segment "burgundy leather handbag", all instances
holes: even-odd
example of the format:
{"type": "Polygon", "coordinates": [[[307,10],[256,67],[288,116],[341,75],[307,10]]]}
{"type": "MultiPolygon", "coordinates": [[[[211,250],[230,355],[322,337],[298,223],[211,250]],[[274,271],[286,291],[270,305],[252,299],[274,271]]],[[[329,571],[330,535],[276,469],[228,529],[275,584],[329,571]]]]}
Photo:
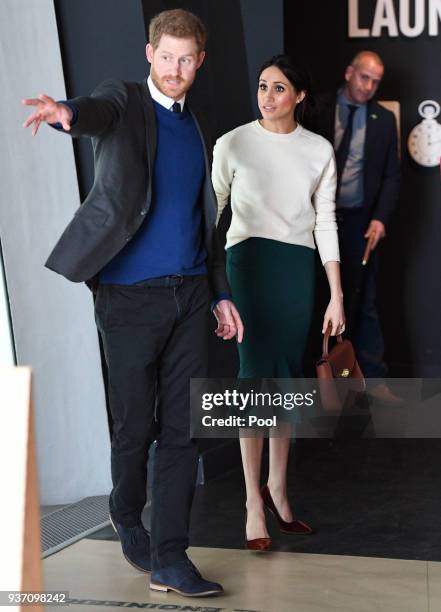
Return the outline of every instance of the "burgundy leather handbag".
{"type": "Polygon", "coordinates": [[[340,413],[343,407],[350,407],[357,396],[365,391],[365,379],[357,361],[352,343],[347,339],[343,339],[342,335],[336,335],[336,344],[329,351],[329,342],[331,327],[327,328],[323,340],[323,354],[316,364],[316,370],[322,406],[325,412],[340,413]]]}

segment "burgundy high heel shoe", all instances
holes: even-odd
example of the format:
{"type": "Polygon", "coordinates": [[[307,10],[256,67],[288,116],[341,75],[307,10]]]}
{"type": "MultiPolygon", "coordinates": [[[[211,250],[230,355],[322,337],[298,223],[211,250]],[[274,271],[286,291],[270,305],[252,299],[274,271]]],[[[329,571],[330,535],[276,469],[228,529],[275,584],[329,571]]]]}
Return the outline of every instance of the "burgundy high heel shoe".
{"type": "Polygon", "coordinates": [[[275,517],[281,532],[286,534],[303,535],[308,535],[313,533],[313,529],[303,521],[296,519],[290,522],[287,522],[282,519],[274,503],[267,485],[264,485],[261,490],[262,499],[265,505],[275,517]]]}
{"type": "Polygon", "coordinates": [[[272,539],[269,537],[251,539],[251,540],[246,539],[246,532],[247,512],[245,518],[245,547],[247,550],[256,551],[260,552],[268,550],[272,544],[272,539]]]}

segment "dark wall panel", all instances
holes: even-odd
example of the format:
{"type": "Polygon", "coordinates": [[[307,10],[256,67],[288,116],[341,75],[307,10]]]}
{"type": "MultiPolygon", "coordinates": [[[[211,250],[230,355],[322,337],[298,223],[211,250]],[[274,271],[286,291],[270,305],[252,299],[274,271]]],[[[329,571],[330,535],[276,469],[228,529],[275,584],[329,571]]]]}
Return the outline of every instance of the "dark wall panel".
{"type": "MultiPolygon", "coordinates": [[[[410,130],[422,120],[418,113],[418,106],[423,100],[432,99],[441,103],[441,77],[439,58],[441,54],[441,37],[429,36],[427,24],[422,34],[414,38],[402,36],[391,37],[384,29],[377,38],[348,38],[348,2],[331,0],[303,3],[286,0],[284,9],[286,51],[305,60],[311,68],[318,91],[333,91],[342,83],[344,68],[358,51],[368,48],[378,52],[384,60],[386,68],[385,77],[378,94],[379,99],[399,100],[401,107],[401,143],[403,184],[401,200],[383,247],[379,298],[387,345],[387,358],[395,374],[441,375],[441,318],[438,313],[441,300],[441,277],[437,264],[441,259],[441,242],[439,235],[441,224],[441,188],[439,167],[425,168],[416,164],[408,155],[406,144],[410,130]]],[[[373,0],[359,0],[359,27],[371,29],[377,1],[373,0]]],[[[399,23],[399,1],[394,1],[396,16],[399,23]]]]}
{"type": "Polygon", "coordinates": [[[272,0],[271,4],[265,0],[240,0],[245,44],[246,47],[251,100],[254,117],[259,117],[257,102],[257,75],[261,65],[270,57],[277,54],[283,53],[283,0],[272,0]]]}
{"type": "MultiPolygon", "coordinates": [[[[137,81],[145,77],[148,72],[148,65],[145,55],[146,37],[144,27],[141,0],[73,0],[55,0],[55,6],[67,93],[68,97],[88,94],[103,80],[111,77],[137,81]]],[[[89,139],[80,139],[75,142],[75,150],[81,195],[83,199],[93,183],[93,162],[91,145],[89,139]]],[[[57,91],[52,94],[57,97],[57,91]]]]}

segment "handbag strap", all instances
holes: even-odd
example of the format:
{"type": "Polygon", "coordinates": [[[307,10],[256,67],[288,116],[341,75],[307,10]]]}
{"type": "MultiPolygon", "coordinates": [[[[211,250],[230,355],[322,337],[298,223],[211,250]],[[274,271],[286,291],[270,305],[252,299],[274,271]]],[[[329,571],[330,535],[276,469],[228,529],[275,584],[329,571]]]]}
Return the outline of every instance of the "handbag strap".
{"type": "MultiPolygon", "coordinates": [[[[323,340],[322,359],[326,359],[328,358],[329,350],[329,339],[331,334],[332,328],[332,324],[330,324],[327,328],[324,335],[323,340]]],[[[338,334],[336,337],[337,342],[342,343],[343,341],[342,335],[338,334]]]]}

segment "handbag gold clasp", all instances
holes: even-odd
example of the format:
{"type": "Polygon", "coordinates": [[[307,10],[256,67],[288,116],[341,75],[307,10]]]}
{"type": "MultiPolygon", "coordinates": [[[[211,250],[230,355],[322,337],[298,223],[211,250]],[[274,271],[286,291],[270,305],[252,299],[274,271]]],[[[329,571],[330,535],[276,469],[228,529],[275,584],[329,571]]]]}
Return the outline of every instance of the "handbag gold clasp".
{"type": "Polygon", "coordinates": [[[349,369],[346,368],[342,370],[341,375],[343,377],[348,377],[350,373],[349,369]]]}

